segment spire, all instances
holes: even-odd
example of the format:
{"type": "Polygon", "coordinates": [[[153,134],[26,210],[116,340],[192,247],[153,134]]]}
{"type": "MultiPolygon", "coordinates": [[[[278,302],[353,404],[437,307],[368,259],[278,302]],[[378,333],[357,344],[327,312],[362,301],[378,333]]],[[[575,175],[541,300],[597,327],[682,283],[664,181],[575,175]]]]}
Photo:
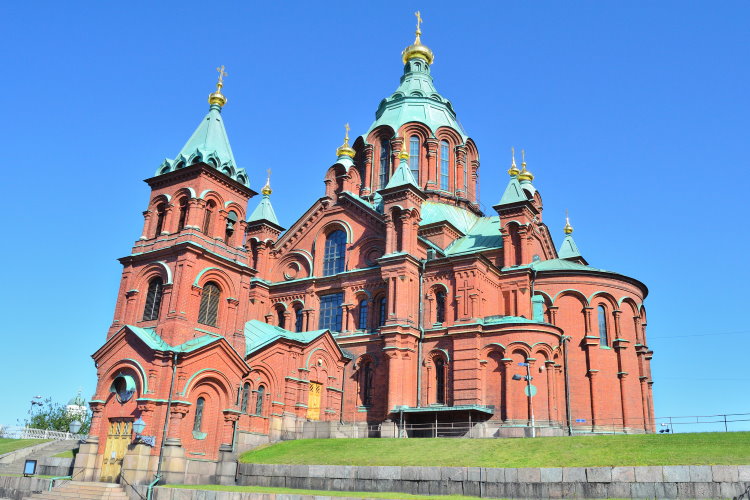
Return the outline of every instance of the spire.
{"type": "Polygon", "coordinates": [[[566,235],[558,251],[558,258],[575,261],[581,263],[588,264],[582,256],[572,236],[573,228],[570,224],[568,214],[566,209],[566,223],[563,230],[566,235]]]}
{"type": "Polygon", "coordinates": [[[512,154],[512,163],[510,169],[508,170],[508,174],[512,177],[517,177],[520,172],[517,167],[515,159],[515,152],[514,147],[511,148],[512,154]]]}
{"type": "Polygon", "coordinates": [[[517,176],[522,183],[529,182],[533,181],[534,177],[533,174],[526,169],[525,154],[525,150],[522,149],[521,153],[522,155],[522,162],[521,164],[522,168],[520,172],[517,176]]]}
{"type": "Polygon", "coordinates": [[[355,152],[349,145],[349,132],[350,128],[348,122],[345,125],[345,135],[344,142],[336,151],[337,157],[346,156],[352,158],[355,156],[355,152]]]}
{"type": "Polygon", "coordinates": [[[420,189],[412,174],[408,164],[409,154],[406,150],[402,150],[398,156],[400,160],[399,166],[389,180],[385,188],[386,189],[392,188],[400,186],[411,185],[418,189],[420,189]]]}
{"type": "Polygon", "coordinates": [[[405,65],[411,58],[420,58],[427,62],[427,64],[432,64],[434,60],[434,54],[430,49],[421,43],[421,24],[423,21],[420,13],[418,10],[415,14],[417,21],[417,26],[415,34],[415,40],[413,44],[405,48],[402,54],[402,59],[405,65]]]}
{"type": "Polygon", "coordinates": [[[280,225],[270,201],[270,195],[272,194],[272,190],[270,186],[270,181],[271,169],[267,169],[267,181],[261,191],[262,195],[262,199],[249,217],[248,222],[251,223],[265,221],[269,222],[276,226],[280,227],[280,225]]]}
{"type": "Polygon", "coordinates": [[[221,115],[222,109],[227,100],[221,91],[224,85],[223,77],[228,75],[222,66],[216,69],[219,73],[216,91],[210,94],[208,99],[210,106],[208,112],[180,151],[173,160],[168,159],[164,161],[157,171],[156,175],[164,174],[197,163],[205,163],[220,171],[243,185],[249,187],[248,175],[245,170],[237,167],[221,115]]]}

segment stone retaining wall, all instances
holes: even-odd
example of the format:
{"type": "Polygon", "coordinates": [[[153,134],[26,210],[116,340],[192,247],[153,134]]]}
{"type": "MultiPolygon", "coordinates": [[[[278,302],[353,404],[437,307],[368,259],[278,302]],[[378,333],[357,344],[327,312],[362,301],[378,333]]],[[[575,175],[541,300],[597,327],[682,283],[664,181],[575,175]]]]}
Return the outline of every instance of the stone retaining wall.
{"type": "Polygon", "coordinates": [[[60,476],[68,476],[72,474],[74,460],[73,458],[53,457],[46,457],[38,460],[36,473],[37,475],[60,476]]]}
{"type": "Polygon", "coordinates": [[[0,498],[6,498],[16,500],[21,500],[36,492],[48,491],[51,480],[33,477],[13,476],[0,476],[0,498]]]}
{"type": "MultiPolygon", "coordinates": [[[[196,490],[158,487],[153,490],[152,500],[191,500],[195,499],[208,500],[362,500],[361,497],[341,497],[317,496],[290,494],[257,493],[245,492],[226,492],[218,491],[196,490]]],[[[141,485],[133,487],[135,491],[128,491],[129,500],[145,500],[148,487],[141,485]]]]}
{"type": "Polygon", "coordinates": [[[574,468],[405,467],[391,466],[382,467],[348,466],[239,464],[237,484],[322,490],[379,492],[384,491],[418,494],[451,494],[503,498],[729,498],[740,495],[750,484],[750,466],[645,466],[574,468]]]}

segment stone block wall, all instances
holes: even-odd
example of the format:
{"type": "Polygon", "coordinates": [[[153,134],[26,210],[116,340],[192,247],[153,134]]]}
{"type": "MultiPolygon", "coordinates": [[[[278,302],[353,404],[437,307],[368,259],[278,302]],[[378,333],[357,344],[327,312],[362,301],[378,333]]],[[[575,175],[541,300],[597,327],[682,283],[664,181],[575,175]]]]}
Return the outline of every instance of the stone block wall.
{"type": "Polygon", "coordinates": [[[750,486],[750,466],[649,466],[566,468],[492,468],[470,467],[380,467],[350,466],[239,464],[237,484],[323,490],[380,492],[386,491],[428,495],[449,494],[504,498],[729,498],[737,496],[750,486]]]}
{"type": "Polygon", "coordinates": [[[43,492],[49,489],[51,480],[33,477],[13,476],[0,476],[0,498],[16,500],[21,500],[36,492],[43,492]]]}

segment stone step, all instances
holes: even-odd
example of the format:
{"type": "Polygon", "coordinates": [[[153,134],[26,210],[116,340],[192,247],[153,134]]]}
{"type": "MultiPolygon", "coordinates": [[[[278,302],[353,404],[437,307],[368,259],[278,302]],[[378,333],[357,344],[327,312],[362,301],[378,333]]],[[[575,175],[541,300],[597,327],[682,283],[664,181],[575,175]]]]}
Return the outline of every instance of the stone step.
{"type": "Polygon", "coordinates": [[[118,490],[110,491],[103,489],[99,491],[88,489],[69,488],[62,487],[52,490],[56,493],[63,497],[80,498],[111,498],[113,499],[119,497],[125,498],[127,496],[124,491],[118,490]]]}

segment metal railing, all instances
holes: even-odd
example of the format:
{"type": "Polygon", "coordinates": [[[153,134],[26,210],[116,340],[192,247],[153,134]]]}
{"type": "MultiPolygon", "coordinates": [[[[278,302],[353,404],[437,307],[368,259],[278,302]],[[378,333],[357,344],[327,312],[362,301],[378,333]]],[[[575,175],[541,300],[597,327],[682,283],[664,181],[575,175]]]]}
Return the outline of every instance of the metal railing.
{"type": "Polygon", "coordinates": [[[0,437],[14,439],[37,439],[60,440],[76,440],[85,439],[88,435],[80,434],[75,434],[68,432],[63,432],[51,430],[12,426],[6,426],[0,425],[0,437]]]}

